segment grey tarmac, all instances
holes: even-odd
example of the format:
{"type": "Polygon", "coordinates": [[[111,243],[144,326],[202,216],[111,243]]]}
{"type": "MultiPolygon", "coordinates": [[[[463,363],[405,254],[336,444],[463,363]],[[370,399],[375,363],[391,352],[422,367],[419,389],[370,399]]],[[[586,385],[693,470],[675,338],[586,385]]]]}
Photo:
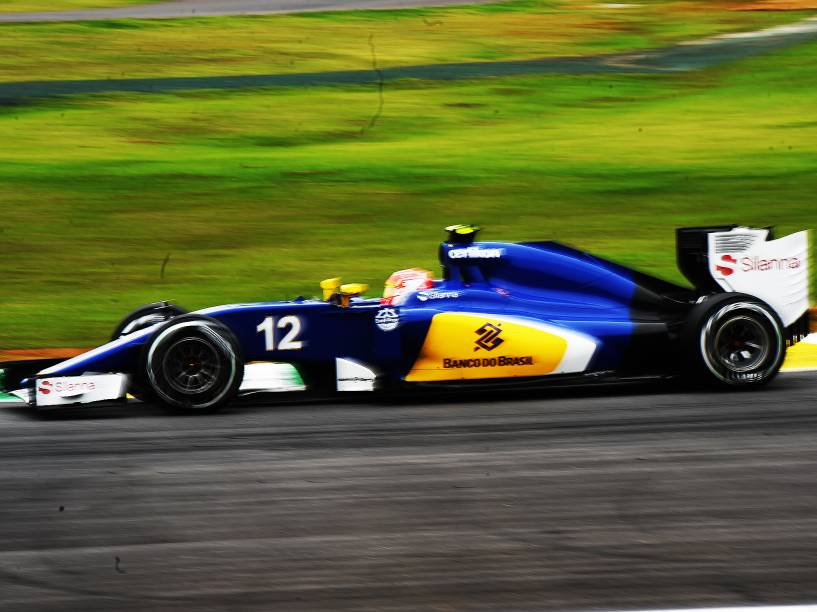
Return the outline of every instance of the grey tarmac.
{"type": "Polygon", "coordinates": [[[748,393],[693,392],[661,387],[614,388],[397,400],[269,404],[267,400],[239,404],[218,415],[171,416],[148,404],[87,409],[41,417],[22,407],[0,410],[0,609],[5,610],[488,610],[604,610],[713,605],[817,602],[817,373],[783,374],[765,390],[748,393]]]}
{"type": "Polygon", "coordinates": [[[480,0],[176,0],[174,1],[132,5],[118,8],[100,9],[85,9],[70,11],[30,12],[0,14],[0,23],[82,21],[134,18],[143,19],[163,19],[193,17],[239,15],[255,15],[365,9],[398,9],[431,6],[446,6],[472,4],[479,4],[480,0]]]}

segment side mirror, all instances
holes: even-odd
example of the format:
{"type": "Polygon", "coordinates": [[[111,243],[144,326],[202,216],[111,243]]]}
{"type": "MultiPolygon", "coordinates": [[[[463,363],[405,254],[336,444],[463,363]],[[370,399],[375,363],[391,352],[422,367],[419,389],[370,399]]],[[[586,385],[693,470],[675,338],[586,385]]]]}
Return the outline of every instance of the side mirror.
{"type": "Polygon", "coordinates": [[[338,290],[341,286],[341,278],[339,277],[327,279],[320,282],[320,287],[323,292],[323,301],[330,301],[337,294],[338,290]]]}
{"type": "Polygon", "coordinates": [[[348,307],[352,296],[353,297],[363,294],[370,287],[366,284],[355,283],[340,285],[341,307],[348,307]]]}

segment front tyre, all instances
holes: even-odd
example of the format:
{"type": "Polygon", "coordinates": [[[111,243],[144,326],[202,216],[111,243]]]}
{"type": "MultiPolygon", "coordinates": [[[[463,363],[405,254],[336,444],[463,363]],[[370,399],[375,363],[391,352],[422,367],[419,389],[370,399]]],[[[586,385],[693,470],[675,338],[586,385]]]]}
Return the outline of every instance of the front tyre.
{"type": "Polygon", "coordinates": [[[170,302],[165,301],[145,305],[138,308],[127,315],[121,320],[115,328],[111,336],[111,341],[116,340],[140,330],[187,313],[188,311],[170,302]]]}
{"type": "Polygon", "coordinates": [[[691,379],[717,386],[735,388],[754,388],[764,385],[776,376],[785,358],[786,346],[783,334],[783,326],[775,312],[765,302],[748,295],[731,293],[711,296],[695,306],[691,312],[682,334],[688,375],[691,379]]]}
{"type": "Polygon", "coordinates": [[[216,319],[198,315],[184,315],[171,320],[155,331],[143,348],[142,363],[144,382],[152,391],[156,400],[170,408],[194,412],[215,411],[234,398],[243,379],[244,366],[238,341],[230,330],[216,319]]]}

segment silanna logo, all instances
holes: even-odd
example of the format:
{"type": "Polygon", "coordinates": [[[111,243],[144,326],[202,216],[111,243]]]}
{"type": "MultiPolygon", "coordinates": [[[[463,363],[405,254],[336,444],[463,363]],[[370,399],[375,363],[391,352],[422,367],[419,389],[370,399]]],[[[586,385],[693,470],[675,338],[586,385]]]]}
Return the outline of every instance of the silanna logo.
{"type": "Polygon", "coordinates": [[[421,291],[417,293],[417,299],[422,302],[429,300],[446,299],[455,299],[460,297],[459,291],[421,291]]]}
{"type": "Polygon", "coordinates": [[[488,351],[492,351],[504,342],[500,335],[502,331],[499,327],[489,323],[486,323],[479,328],[475,332],[479,336],[475,342],[476,345],[473,351],[477,351],[481,349],[488,351]]]}
{"type": "Polygon", "coordinates": [[[737,264],[737,260],[733,256],[726,254],[721,257],[721,263],[716,265],[716,271],[724,276],[728,276],[734,273],[735,269],[734,268],[735,264],[737,264]]]}
{"type": "Polygon", "coordinates": [[[730,276],[738,270],[738,265],[740,271],[745,273],[754,272],[784,271],[790,269],[797,269],[801,267],[802,263],[798,256],[766,259],[755,256],[745,256],[740,258],[740,260],[729,254],[725,254],[720,258],[720,262],[716,263],[715,268],[718,273],[725,277],[730,276]]]}
{"type": "Polygon", "coordinates": [[[92,380],[83,380],[82,377],[77,377],[77,380],[62,380],[58,379],[53,382],[47,379],[39,382],[37,390],[41,395],[47,395],[54,393],[56,397],[72,397],[97,390],[97,384],[92,380]]]}

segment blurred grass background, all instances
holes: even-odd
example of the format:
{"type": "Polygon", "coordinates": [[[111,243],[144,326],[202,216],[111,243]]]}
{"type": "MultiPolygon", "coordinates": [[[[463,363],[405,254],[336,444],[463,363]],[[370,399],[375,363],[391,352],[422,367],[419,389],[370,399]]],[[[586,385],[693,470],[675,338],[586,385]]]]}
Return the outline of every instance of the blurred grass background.
{"type": "Polygon", "coordinates": [[[390,11],[353,11],[291,15],[150,20],[118,20],[66,23],[0,25],[0,82],[45,79],[118,78],[307,72],[372,68],[370,37],[375,45],[379,67],[448,62],[503,60],[603,53],[660,46],[707,35],[760,28],[794,21],[814,11],[729,11],[734,3],[715,0],[699,1],[653,0],[623,8],[580,0],[517,0],[507,3],[445,8],[390,11]]]}
{"type": "MultiPolygon", "coordinates": [[[[449,222],[480,222],[487,240],[557,239],[676,281],[673,232],[676,226],[715,223],[775,225],[784,232],[817,225],[817,77],[813,70],[817,45],[812,44],[699,72],[658,75],[550,75],[457,82],[386,82],[382,108],[376,86],[185,92],[178,94],[114,94],[9,103],[0,107],[0,303],[0,348],[92,345],[106,339],[117,319],[139,303],[170,298],[189,308],[317,294],[317,281],[334,274],[378,288],[393,269],[417,265],[436,270],[436,246],[449,222]]],[[[30,62],[24,76],[4,59],[0,76],[5,81],[95,76],[127,66],[126,76],[277,72],[285,70],[272,33],[255,47],[251,39],[267,31],[308,40],[294,53],[300,70],[371,67],[370,32],[379,64],[519,57],[538,44],[536,55],[555,54],[563,33],[557,14],[579,12],[578,2],[523,2],[500,7],[331,15],[58,25],[52,42],[46,26],[0,26],[2,45],[18,39],[20,56],[30,62]],[[418,41],[406,26],[392,31],[405,37],[391,43],[379,28],[433,19],[468,21],[470,29],[418,41]],[[528,12],[551,19],[529,40],[500,28],[503,19],[528,12]],[[121,32],[142,36],[157,48],[155,56],[117,52],[121,32]],[[230,50],[224,30],[231,32],[240,61],[208,63],[230,50]],[[57,70],[45,60],[62,48],[66,67],[57,70]],[[104,40],[85,37],[86,26],[102,33],[104,40]]],[[[564,43],[578,53],[666,43],[673,21],[650,11],[703,3],[652,2],[619,12],[622,22],[591,25],[586,38],[567,36],[564,43]],[[619,38],[622,23],[636,32],[627,42],[619,38]]],[[[779,14],[728,11],[726,4],[714,4],[699,22],[693,10],[677,22],[680,37],[710,23],[713,32],[752,26],[804,17],[802,12],[779,14]]]]}

